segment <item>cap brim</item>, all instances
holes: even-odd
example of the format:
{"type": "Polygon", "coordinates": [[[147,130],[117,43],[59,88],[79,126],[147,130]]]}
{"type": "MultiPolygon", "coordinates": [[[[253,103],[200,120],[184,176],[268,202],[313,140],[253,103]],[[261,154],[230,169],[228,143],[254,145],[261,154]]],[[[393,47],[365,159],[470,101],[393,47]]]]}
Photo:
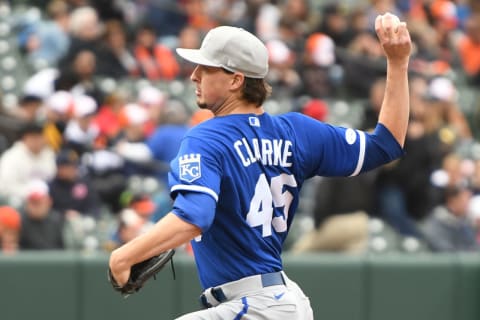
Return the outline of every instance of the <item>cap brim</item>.
{"type": "Polygon", "coordinates": [[[221,67],[221,65],[213,62],[203,56],[199,49],[193,49],[177,48],[176,51],[179,56],[186,60],[196,64],[215,67],[221,67]]]}

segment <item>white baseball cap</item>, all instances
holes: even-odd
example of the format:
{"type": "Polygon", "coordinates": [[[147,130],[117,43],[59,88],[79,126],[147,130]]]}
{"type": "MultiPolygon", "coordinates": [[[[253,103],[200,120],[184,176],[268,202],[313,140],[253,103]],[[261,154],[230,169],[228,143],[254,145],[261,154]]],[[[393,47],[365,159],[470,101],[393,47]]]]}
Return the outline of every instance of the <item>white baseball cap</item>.
{"type": "Polygon", "coordinates": [[[125,105],[123,111],[124,114],[127,121],[129,125],[139,125],[143,124],[148,121],[149,118],[148,113],[145,108],[144,108],[137,104],[133,103],[128,103],[130,104],[125,105]]]}
{"type": "Polygon", "coordinates": [[[435,77],[430,83],[427,92],[427,97],[436,100],[448,102],[452,102],[456,101],[458,97],[458,93],[456,88],[453,82],[449,78],[443,77],[435,77]]]}
{"type": "Polygon", "coordinates": [[[74,108],[73,112],[75,117],[79,118],[88,116],[94,114],[98,107],[96,101],[91,97],[87,95],[79,95],[74,97],[74,108]]]}
{"type": "Polygon", "coordinates": [[[67,91],[63,91],[61,90],[55,92],[47,99],[46,104],[47,108],[48,108],[61,114],[65,114],[69,111],[73,104],[73,97],[71,93],[67,91]]]}
{"type": "Polygon", "coordinates": [[[333,40],[328,35],[321,33],[314,33],[307,38],[305,47],[307,54],[311,57],[314,64],[318,66],[326,67],[330,66],[335,63],[335,44],[333,40]]]}
{"type": "Polygon", "coordinates": [[[196,64],[215,67],[221,67],[232,72],[239,72],[250,78],[264,78],[268,72],[268,51],[265,45],[255,36],[249,32],[241,28],[226,26],[221,26],[210,30],[206,35],[202,42],[200,49],[193,49],[177,48],[176,51],[181,57],[196,64]]]}
{"type": "Polygon", "coordinates": [[[29,181],[29,182],[26,187],[26,197],[29,199],[38,199],[43,198],[49,195],[49,189],[48,184],[44,181],[40,179],[36,179],[29,181]]]}
{"type": "Polygon", "coordinates": [[[139,92],[138,97],[138,101],[143,104],[152,105],[161,105],[166,99],[166,95],[160,90],[155,87],[151,86],[147,86],[142,88],[139,92]]]}

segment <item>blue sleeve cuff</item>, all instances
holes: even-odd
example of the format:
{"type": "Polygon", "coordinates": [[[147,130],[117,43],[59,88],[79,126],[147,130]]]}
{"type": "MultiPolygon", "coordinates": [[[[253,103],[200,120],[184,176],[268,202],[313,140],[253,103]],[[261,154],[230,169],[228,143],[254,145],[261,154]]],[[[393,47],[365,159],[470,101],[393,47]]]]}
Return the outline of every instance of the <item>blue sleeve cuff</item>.
{"type": "Polygon", "coordinates": [[[179,192],[176,197],[173,207],[172,212],[181,219],[200,228],[204,232],[208,230],[213,222],[215,216],[216,202],[212,197],[206,194],[197,192],[179,192]]]}
{"type": "Polygon", "coordinates": [[[365,162],[362,171],[367,171],[392,161],[401,157],[405,154],[403,149],[387,127],[380,123],[378,123],[373,133],[371,134],[367,134],[367,141],[365,157],[365,162]]]}

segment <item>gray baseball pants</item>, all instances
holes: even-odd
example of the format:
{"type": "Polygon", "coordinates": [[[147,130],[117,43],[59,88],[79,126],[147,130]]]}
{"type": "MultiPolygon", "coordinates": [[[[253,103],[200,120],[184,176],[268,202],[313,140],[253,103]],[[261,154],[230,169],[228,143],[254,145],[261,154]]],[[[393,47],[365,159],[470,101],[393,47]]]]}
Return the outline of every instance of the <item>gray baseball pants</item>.
{"type": "Polygon", "coordinates": [[[230,282],[215,288],[210,288],[204,291],[202,295],[202,301],[207,309],[187,314],[176,319],[179,320],[275,320],[279,319],[284,320],[313,320],[313,312],[308,299],[296,283],[290,280],[283,271],[265,275],[258,275],[244,278],[237,281],[230,282]]]}

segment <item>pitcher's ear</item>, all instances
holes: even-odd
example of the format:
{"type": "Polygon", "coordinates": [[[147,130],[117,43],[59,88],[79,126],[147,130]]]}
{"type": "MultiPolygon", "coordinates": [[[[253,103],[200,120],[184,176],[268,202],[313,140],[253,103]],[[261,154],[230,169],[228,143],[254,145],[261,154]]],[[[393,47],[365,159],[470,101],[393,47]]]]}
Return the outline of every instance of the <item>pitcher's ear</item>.
{"type": "Polygon", "coordinates": [[[231,81],[232,89],[237,89],[243,87],[245,80],[245,76],[241,73],[235,72],[233,76],[231,81]]]}

